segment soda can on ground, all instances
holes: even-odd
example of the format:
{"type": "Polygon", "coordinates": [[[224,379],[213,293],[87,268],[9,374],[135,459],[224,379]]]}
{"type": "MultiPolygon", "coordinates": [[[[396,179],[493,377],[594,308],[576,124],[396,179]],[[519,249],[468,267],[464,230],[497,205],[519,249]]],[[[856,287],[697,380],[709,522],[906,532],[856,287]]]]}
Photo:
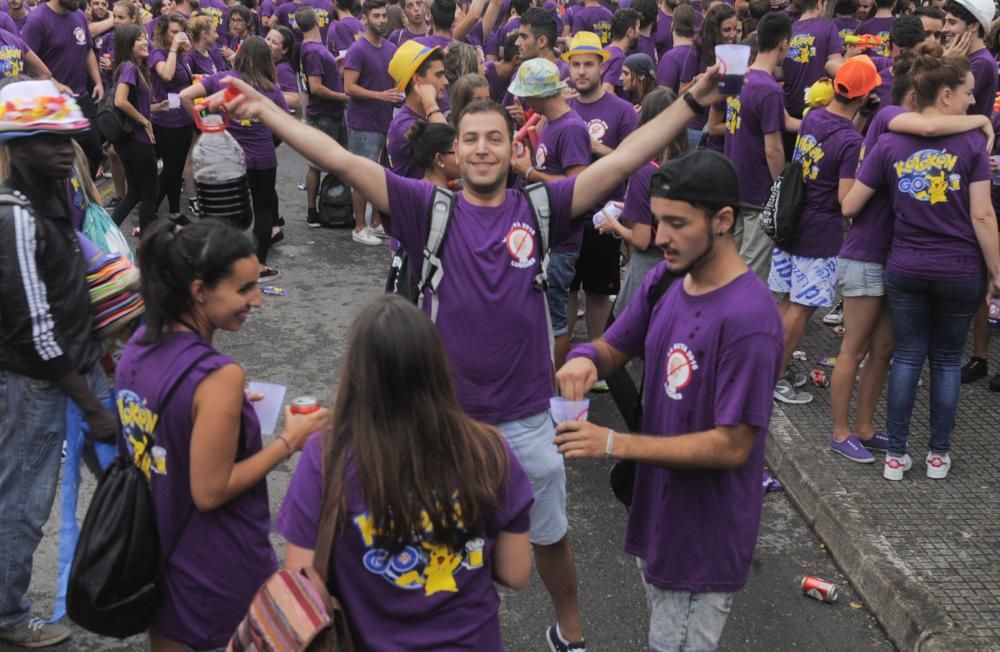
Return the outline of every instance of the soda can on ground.
{"type": "Polygon", "coordinates": [[[290,411],[294,414],[309,414],[320,409],[319,401],[314,396],[303,396],[293,399],[290,405],[290,411]]]}
{"type": "Polygon", "coordinates": [[[819,387],[827,387],[829,384],[829,379],[825,371],[815,367],[810,374],[810,379],[813,383],[815,385],[819,387]]]}
{"type": "Polygon", "coordinates": [[[837,586],[833,583],[815,576],[807,576],[802,579],[801,585],[804,594],[815,599],[823,602],[832,603],[836,601],[838,596],[837,586]]]}

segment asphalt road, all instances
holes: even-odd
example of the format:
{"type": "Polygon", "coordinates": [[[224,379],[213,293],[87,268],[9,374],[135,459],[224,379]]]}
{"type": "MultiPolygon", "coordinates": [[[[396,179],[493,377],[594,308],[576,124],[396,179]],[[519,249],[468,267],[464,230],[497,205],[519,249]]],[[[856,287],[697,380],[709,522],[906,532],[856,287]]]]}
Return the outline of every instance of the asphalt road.
{"type": "MultiPolygon", "coordinates": [[[[296,189],[305,172],[304,162],[284,147],[279,150],[279,193],[283,214],[287,219],[286,239],[275,250],[269,263],[283,273],[273,284],[288,291],[286,296],[264,296],[264,308],[251,316],[241,333],[218,335],[217,344],[245,366],[249,378],[288,385],[288,397],[309,393],[330,397],[334,390],[347,330],[355,310],[381,291],[389,256],[385,246],[367,247],[352,243],[349,231],[308,229],[304,221],[304,193],[296,189]]],[[[766,495],[763,522],[748,586],[737,597],[722,640],[722,650],[893,650],[892,644],[838,570],[829,555],[782,491],[766,495]],[[838,602],[827,605],[804,596],[798,586],[803,575],[817,575],[837,582],[841,592],[838,602]]],[[[573,462],[568,469],[570,524],[577,562],[581,606],[589,650],[644,650],[649,620],[634,559],[622,553],[625,510],[613,498],[607,484],[606,462],[573,462]]],[[[536,575],[526,592],[502,592],[503,639],[509,650],[546,650],[543,634],[552,617],[546,593],[536,575]]],[[[31,593],[38,613],[48,613],[54,596],[58,523],[58,500],[37,555],[31,593]]],[[[99,638],[78,630],[72,639],[57,650],[137,650],[146,648],[141,637],[122,642],[99,638]]],[[[277,511],[294,466],[287,463],[268,477],[273,514],[277,511]]],[[[591,419],[614,427],[617,418],[609,396],[594,396],[591,419]]],[[[91,494],[95,481],[86,473],[81,495],[91,494]]],[[[283,543],[275,536],[274,542],[281,555],[283,543]]]]}

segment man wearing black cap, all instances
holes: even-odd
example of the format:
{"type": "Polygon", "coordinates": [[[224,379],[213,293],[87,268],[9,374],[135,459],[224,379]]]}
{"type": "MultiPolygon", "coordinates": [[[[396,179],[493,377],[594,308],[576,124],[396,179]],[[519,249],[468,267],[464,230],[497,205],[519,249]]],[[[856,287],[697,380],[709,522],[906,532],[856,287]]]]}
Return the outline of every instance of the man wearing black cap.
{"type": "Polygon", "coordinates": [[[734,225],[742,206],[735,167],[720,154],[702,149],[669,162],[652,177],[650,206],[656,221],[656,244],[664,250],[665,262],[652,270],[628,307],[602,338],[575,348],[556,376],[563,397],[581,400],[593,383],[639,355],[646,361],[642,434],[621,434],[589,422],[566,422],[557,428],[556,445],[565,458],[604,457],[637,461],[624,550],[638,559],[651,612],[649,639],[650,649],[716,649],[735,593],[744,586],[753,554],[761,514],[764,447],[772,406],[772,386],[778,377],[782,353],[782,320],[767,288],[740,258],[733,236],[734,225]],[[662,276],[669,273],[678,278],[657,301],[662,276]]]}

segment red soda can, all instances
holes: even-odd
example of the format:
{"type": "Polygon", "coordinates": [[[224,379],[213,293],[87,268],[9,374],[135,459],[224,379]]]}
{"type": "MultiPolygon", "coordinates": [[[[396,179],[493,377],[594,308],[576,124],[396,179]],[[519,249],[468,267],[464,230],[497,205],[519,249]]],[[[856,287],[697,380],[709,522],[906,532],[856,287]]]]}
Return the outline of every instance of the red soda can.
{"type": "Polygon", "coordinates": [[[825,387],[829,385],[829,379],[825,371],[814,367],[810,374],[810,378],[813,383],[814,384],[819,387],[825,387]]]}
{"type": "Polygon", "coordinates": [[[304,396],[293,399],[290,405],[290,411],[294,414],[309,414],[321,409],[318,400],[312,396],[304,396]]]}
{"type": "Polygon", "coordinates": [[[807,576],[802,579],[801,587],[806,596],[828,603],[832,603],[836,601],[838,596],[837,588],[835,584],[815,576],[807,576]]]}

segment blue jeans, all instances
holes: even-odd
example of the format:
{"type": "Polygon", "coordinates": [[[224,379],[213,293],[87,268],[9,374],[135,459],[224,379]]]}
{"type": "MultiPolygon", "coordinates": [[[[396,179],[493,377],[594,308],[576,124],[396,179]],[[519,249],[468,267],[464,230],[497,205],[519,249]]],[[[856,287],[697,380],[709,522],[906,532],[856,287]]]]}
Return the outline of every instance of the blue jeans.
{"type": "Polygon", "coordinates": [[[888,386],[887,405],[887,424],[890,454],[901,455],[906,453],[912,413],[918,381],[925,359],[929,358],[931,371],[930,394],[930,451],[948,453],[959,399],[961,375],[960,368],[969,324],[985,294],[985,278],[974,281],[934,281],[903,276],[887,270],[885,276],[885,287],[895,339],[895,349],[888,386]]]}
{"type": "Polygon", "coordinates": [[[731,609],[735,593],[698,593],[658,588],[645,580],[646,561],[636,558],[646,594],[646,600],[650,613],[650,625],[648,637],[649,649],[654,652],[712,652],[717,648],[731,609]]]}
{"type": "MultiPolygon", "coordinates": [[[[65,438],[67,397],[53,383],[34,379],[0,370],[0,500],[0,629],[14,629],[29,621],[31,603],[25,598],[31,579],[33,554],[43,536],[42,527],[48,519],[55,497],[60,468],[62,444],[65,438]]],[[[108,380],[100,366],[95,364],[87,378],[92,390],[100,400],[110,395],[111,391],[108,380]]]]}
{"type": "Polygon", "coordinates": [[[547,273],[547,301],[551,319],[553,335],[557,337],[568,333],[569,329],[568,325],[567,306],[571,283],[575,275],[576,263],[579,256],[579,252],[551,252],[549,259],[547,273]]]}

